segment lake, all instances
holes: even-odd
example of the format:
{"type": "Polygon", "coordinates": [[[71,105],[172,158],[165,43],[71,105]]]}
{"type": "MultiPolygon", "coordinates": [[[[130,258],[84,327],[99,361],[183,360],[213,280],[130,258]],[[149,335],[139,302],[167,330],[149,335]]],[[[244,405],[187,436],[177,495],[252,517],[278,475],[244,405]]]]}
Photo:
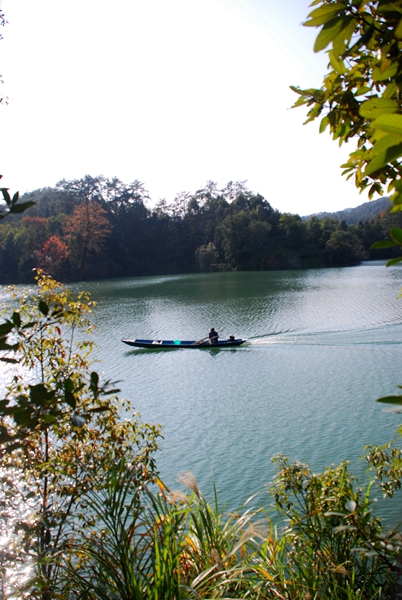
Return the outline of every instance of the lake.
{"type": "MultiPolygon", "coordinates": [[[[175,489],[177,473],[191,469],[205,494],[210,496],[215,482],[221,500],[232,510],[272,479],[276,471],[270,459],[279,452],[310,464],[315,471],[348,458],[355,473],[364,479],[366,466],[360,459],[365,444],[382,444],[395,437],[395,429],[402,420],[401,415],[384,411],[384,406],[375,402],[376,397],[397,393],[402,377],[400,370],[402,355],[402,299],[398,299],[402,281],[402,267],[386,268],[384,263],[373,262],[350,268],[270,272],[240,272],[132,278],[75,284],[72,288],[89,290],[97,304],[93,317],[97,328],[95,357],[101,361],[96,368],[105,379],[119,380],[121,396],[131,399],[145,421],[161,424],[163,433],[157,463],[166,484],[175,489]],[[233,335],[249,339],[245,346],[229,349],[132,350],[121,342],[122,338],[171,339],[199,339],[207,335],[213,325],[223,338],[233,335]]],[[[400,519],[401,500],[398,496],[380,508],[393,523],[400,519]]]]}

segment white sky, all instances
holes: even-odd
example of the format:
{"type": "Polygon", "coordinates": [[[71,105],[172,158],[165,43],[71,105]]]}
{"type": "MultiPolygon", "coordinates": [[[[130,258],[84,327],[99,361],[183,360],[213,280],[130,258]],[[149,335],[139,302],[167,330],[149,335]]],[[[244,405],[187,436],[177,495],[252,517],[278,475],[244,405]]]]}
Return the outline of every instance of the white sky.
{"type": "Polygon", "coordinates": [[[310,11],[308,0],[95,0],[0,0],[8,24],[2,30],[4,38],[0,43],[0,72],[5,80],[0,91],[11,99],[7,106],[1,106],[1,139],[0,172],[4,175],[0,185],[23,192],[54,185],[61,179],[76,179],[86,174],[120,178],[125,183],[140,179],[156,204],[161,197],[170,202],[179,191],[193,192],[211,179],[223,187],[228,181],[246,180],[250,190],[261,193],[277,210],[305,215],[357,206],[367,200],[367,194],[359,194],[353,183],[342,178],[340,167],[351,148],[347,146],[339,149],[328,133],[318,134],[318,122],[304,126],[304,109],[289,109],[297,97],[288,86],[320,86],[327,62],[326,54],[315,55],[312,49],[317,30],[300,26],[310,11]]]}

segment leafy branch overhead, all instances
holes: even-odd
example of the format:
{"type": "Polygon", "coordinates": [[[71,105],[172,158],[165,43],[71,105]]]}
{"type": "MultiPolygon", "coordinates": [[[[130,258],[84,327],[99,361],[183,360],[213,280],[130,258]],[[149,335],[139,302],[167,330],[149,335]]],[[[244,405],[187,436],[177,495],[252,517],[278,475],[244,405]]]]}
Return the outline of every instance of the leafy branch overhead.
{"type": "Polygon", "coordinates": [[[9,214],[17,214],[21,213],[35,204],[35,202],[31,201],[27,201],[23,202],[19,201],[19,193],[17,192],[11,197],[7,188],[0,188],[0,190],[3,196],[4,204],[0,206],[0,220],[5,218],[9,214]]]}
{"type": "Polygon", "coordinates": [[[392,193],[393,211],[402,210],[402,185],[400,160],[402,156],[402,7],[400,3],[381,0],[316,0],[311,4],[315,7],[303,25],[320,28],[314,47],[315,53],[326,49],[329,60],[328,69],[321,88],[303,90],[297,87],[291,87],[300,96],[294,106],[309,106],[307,123],[321,117],[320,133],[328,128],[334,138],[343,143],[357,137],[357,149],[350,153],[348,162],[342,166],[348,178],[354,176],[357,189],[363,190],[369,187],[369,196],[383,193],[385,184],[392,193]]]}
{"type": "MultiPolygon", "coordinates": [[[[307,123],[321,117],[320,133],[328,128],[332,136],[341,143],[357,138],[357,149],[351,152],[342,172],[348,179],[354,176],[356,187],[362,191],[369,187],[369,198],[376,193],[383,194],[385,185],[392,194],[393,212],[402,212],[402,3],[383,0],[316,0],[310,5],[315,7],[309,15],[304,26],[320,28],[314,47],[315,52],[326,50],[329,60],[328,69],[321,88],[304,90],[292,87],[299,97],[294,106],[308,106],[307,123]]],[[[402,228],[392,226],[389,240],[379,241],[371,246],[375,249],[386,249],[396,246],[402,247],[402,228]]],[[[402,405],[402,396],[386,396],[377,401],[386,403],[402,405]]],[[[389,260],[387,266],[402,262],[402,256],[389,260]]]]}

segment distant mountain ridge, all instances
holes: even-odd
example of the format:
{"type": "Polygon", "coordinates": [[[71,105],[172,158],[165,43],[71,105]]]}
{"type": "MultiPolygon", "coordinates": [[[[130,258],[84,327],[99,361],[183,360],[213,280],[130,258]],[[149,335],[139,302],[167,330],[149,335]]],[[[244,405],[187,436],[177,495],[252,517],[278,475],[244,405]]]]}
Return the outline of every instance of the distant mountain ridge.
{"type": "Polygon", "coordinates": [[[340,221],[344,220],[347,225],[355,225],[360,221],[370,220],[379,214],[388,207],[390,206],[388,197],[384,197],[372,201],[366,202],[354,208],[349,208],[339,211],[330,213],[328,212],[323,212],[317,213],[307,216],[303,216],[301,220],[305,221],[316,215],[317,219],[332,218],[340,221]]]}

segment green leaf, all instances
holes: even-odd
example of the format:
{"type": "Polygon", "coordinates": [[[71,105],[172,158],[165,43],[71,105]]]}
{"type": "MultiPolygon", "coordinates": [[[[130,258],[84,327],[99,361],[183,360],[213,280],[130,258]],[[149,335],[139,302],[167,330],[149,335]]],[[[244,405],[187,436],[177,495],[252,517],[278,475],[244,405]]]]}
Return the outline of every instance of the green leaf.
{"type": "Polygon", "coordinates": [[[72,380],[70,379],[72,378],[66,378],[64,382],[64,389],[67,391],[72,392],[74,389],[74,385],[72,380]]]}
{"type": "Polygon", "coordinates": [[[11,318],[15,326],[19,328],[21,325],[21,318],[18,312],[14,311],[11,318]]]}
{"type": "MultiPolygon", "coordinates": [[[[349,45],[353,36],[355,32],[356,26],[356,22],[354,17],[345,18],[345,25],[342,31],[342,39],[349,45]]],[[[348,51],[339,47],[339,55],[343,60],[346,54],[350,54],[351,50],[355,48],[356,44],[348,51]]],[[[363,36],[363,43],[367,36],[367,42],[373,33],[371,31],[367,31],[363,36]]],[[[337,40],[335,41],[334,46],[334,50],[338,51],[339,39],[339,35],[337,40]]],[[[362,38],[358,41],[362,42],[362,38]]]]}
{"type": "Polygon", "coordinates": [[[402,262],[402,257],[397,257],[399,258],[396,258],[389,260],[386,264],[387,267],[392,266],[393,266],[402,262]]]}
{"type": "Polygon", "coordinates": [[[323,27],[317,37],[315,43],[314,48],[314,52],[318,52],[325,49],[331,42],[335,40],[342,30],[344,25],[344,19],[334,18],[327,22],[323,27]]]}
{"type": "Polygon", "coordinates": [[[13,197],[11,202],[11,206],[15,205],[18,201],[19,197],[19,192],[16,192],[13,197]]]}
{"type": "MultiPolygon", "coordinates": [[[[395,181],[392,186],[395,188],[395,194],[394,192],[390,198],[390,200],[393,205],[391,209],[390,213],[400,212],[402,207],[402,194],[400,185],[399,181],[395,181]]],[[[390,184],[390,188],[391,190],[391,186],[390,184]]]]}
{"type": "Polygon", "coordinates": [[[382,403],[393,404],[402,404],[402,396],[385,396],[387,397],[382,397],[377,399],[376,402],[382,403]]]}
{"type": "Polygon", "coordinates": [[[14,324],[10,321],[7,320],[6,322],[1,324],[0,327],[0,338],[2,337],[6,337],[13,329],[14,328],[14,324]]]}
{"type": "Polygon", "coordinates": [[[113,388],[115,389],[102,389],[102,394],[103,396],[117,394],[122,390],[118,388],[113,388]]]}
{"type": "Polygon", "coordinates": [[[372,79],[376,82],[383,81],[388,79],[392,79],[397,74],[399,66],[396,61],[392,62],[384,68],[381,66],[374,67],[372,71],[372,79]]]}
{"type": "MultiPolygon", "coordinates": [[[[352,47],[344,53],[343,58],[353,55],[361,46],[366,45],[370,40],[375,30],[374,24],[371,24],[368,28],[352,47]]],[[[352,18],[352,24],[353,30],[349,31],[350,35],[349,40],[353,34],[355,27],[355,22],[352,18]]]]}
{"type": "Polygon", "coordinates": [[[74,389],[74,385],[73,381],[69,378],[67,378],[64,382],[64,388],[65,394],[64,398],[66,403],[74,410],[75,410],[76,405],[76,401],[75,397],[73,393],[74,389]]]}
{"type": "Polygon", "coordinates": [[[332,4],[330,5],[325,5],[312,11],[307,18],[310,19],[302,24],[307,27],[311,26],[316,27],[324,24],[334,17],[336,13],[346,10],[342,4],[332,4]]]}
{"type": "Polygon", "coordinates": [[[42,416],[43,421],[45,421],[45,423],[51,424],[55,422],[56,420],[56,416],[49,414],[43,413],[42,416]]]}
{"type": "Polygon", "coordinates": [[[39,420],[35,419],[32,419],[32,413],[33,413],[32,409],[27,408],[24,410],[19,410],[15,409],[12,414],[15,422],[18,426],[26,428],[32,428],[36,426],[39,420]]]}
{"type": "Polygon", "coordinates": [[[372,98],[362,103],[359,110],[359,114],[364,117],[370,119],[374,119],[384,114],[391,114],[397,112],[399,109],[399,103],[395,100],[384,98],[372,98]]]}
{"type": "Polygon", "coordinates": [[[26,202],[20,203],[13,205],[10,209],[10,213],[17,214],[23,212],[32,206],[36,203],[32,201],[28,201],[26,202]]]}
{"type": "Polygon", "coordinates": [[[8,188],[0,188],[0,190],[2,194],[4,199],[8,206],[10,206],[11,202],[11,198],[9,192],[8,193],[8,188]]]}
{"type": "Polygon", "coordinates": [[[356,93],[355,91],[355,96],[358,96],[363,95],[367,93],[371,90],[371,88],[367,86],[365,86],[357,88],[356,93]]]}
{"type": "Polygon", "coordinates": [[[54,393],[50,390],[48,391],[44,384],[40,383],[40,384],[29,386],[30,390],[30,399],[32,403],[36,406],[40,406],[42,407],[46,405],[50,399],[54,398],[54,393]]]}
{"type": "Polygon", "coordinates": [[[397,39],[402,39],[402,19],[401,19],[398,24],[394,31],[394,34],[397,39]]]}
{"type": "Polygon", "coordinates": [[[17,351],[19,348],[19,344],[17,343],[12,345],[7,343],[4,338],[0,338],[0,350],[5,351],[17,351]]]}
{"type": "Polygon", "coordinates": [[[383,135],[374,145],[372,150],[373,154],[379,154],[386,151],[388,148],[402,144],[402,137],[397,135],[388,133],[383,135]]]}
{"type": "Polygon", "coordinates": [[[330,123],[328,117],[326,116],[321,120],[319,130],[320,133],[324,132],[327,127],[330,123]]]}
{"type": "Polygon", "coordinates": [[[342,75],[346,73],[347,71],[344,64],[342,60],[338,60],[338,59],[333,50],[332,49],[329,53],[330,63],[332,67],[337,74],[342,75]]]}
{"type": "MultiPolygon", "coordinates": [[[[0,357],[0,361],[3,362],[11,364],[16,364],[21,361],[17,359],[6,357],[0,357]]],[[[0,349],[4,349],[2,348],[0,348],[0,349]]]]}
{"type": "Polygon", "coordinates": [[[402,156],[402,143],[387,149],[386,151],[381,153],[369,162],[363,174],[365,176],[370,175],[378,171],[393,161],[402,156]]]}
{"type": "Polygon", "coordinates": [[[386,114],[378,117],[372,123],[373,128],[400,136],[402,136],[402,115],[398,114],[386,114]]]}
{"type": "Polygon", "coordinates": [[[402,189],[402,179],[394,181],[393,181],[390,186],[389,189],[394,189],[398,191],[401,191],[402,189]]]}
{"type": "Polygon", "coordinates": [[[400,212],[402,207],[402,193],[398,189],[391,197],[390,199],[393,204],[393,206],[390,211],[391,213],[400,212]]]}
{"type": "Polygon", "coordinates": [[[375,181],[369,189],[368,195],[370,200],[371,199],[372,199],[374,195],[374,194],[378,194],[382,195],[382,186],[380,182],[379,181],[375,181]]]}
{"type": "Polygon", "coordinates": [[[0,444],[2,445],[7,443],[15,439],[15,437],[8,434],[9,433],[3,432],[5,433],[0,433],[0,444]]]}
{"type": "Polygon", "coordinates": [[[41,313],[45,316],[47,316],[49,311],[49,307],[48,307],[47,303],[42,300],[40,300],[38,304],[38,306],[41,313]]]}
{"type": "Polygon", "coordinates": [[[98,386],[99,380],[99,374],[98,376],[97,372],[91,372],[90,379],[91,377],[91,384],[95,386],[98,386]]]}
{"type": "Polygon", "coordinates": [[[65,390],[65,401],[74,411],[76,407],[76,400],[73,394],[70,390],[65,390]]]}
{"type": "Polygon", "coordinates": [[[374,243],[369,247],[372,249],[382,249],[387,248],[394,247],[397,245],[394,241],[388,240],[384,240],[382,241],[378,241],[374,243]]]}
{"type": "Polygon", "coordinates": [[[391,237],[397,244],[402,245],[402,229],[396,227],[392,227],[394,228],[391,228],[390,233],[391,237]]]}
{"type": "Polygon", "coordinates": [[[378,13],[387,17],[388,18],[394,19],[398,18],[402,14],[402,10],[397,4],[397,2],[387,4],[383,4],[381,1],[377,9],[378,13]]]}
{"type": "Polygon", "coordinates": [[[386,87],[382,95],[383,98],[394,98],[394,97],[399,95],[399,88],[394,81],[393,81],[386,83],[386,87]]]}

